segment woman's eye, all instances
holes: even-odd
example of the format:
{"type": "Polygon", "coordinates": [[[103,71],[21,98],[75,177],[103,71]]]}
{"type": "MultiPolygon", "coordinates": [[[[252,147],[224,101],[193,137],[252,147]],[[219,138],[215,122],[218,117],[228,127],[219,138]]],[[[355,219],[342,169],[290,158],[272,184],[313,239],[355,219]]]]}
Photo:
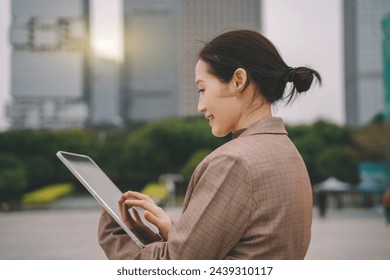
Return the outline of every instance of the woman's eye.
{"type": "Polygon", "coordinates": [[[204,89],[200,89],[199,88],[198,93],[201,93],[205,91],[204,89]]]}

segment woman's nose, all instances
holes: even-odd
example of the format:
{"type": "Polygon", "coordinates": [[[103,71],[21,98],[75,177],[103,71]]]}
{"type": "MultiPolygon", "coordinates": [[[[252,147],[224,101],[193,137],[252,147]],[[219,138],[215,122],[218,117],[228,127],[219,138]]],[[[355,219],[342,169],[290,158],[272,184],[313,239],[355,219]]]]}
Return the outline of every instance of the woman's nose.
{"type": "Polygon", "coordinates": [[[200,98],[199,98],[197,110],[199,111],[197,112],[205,112],[206,108],[205,107],[201,101],[200,98]]]}

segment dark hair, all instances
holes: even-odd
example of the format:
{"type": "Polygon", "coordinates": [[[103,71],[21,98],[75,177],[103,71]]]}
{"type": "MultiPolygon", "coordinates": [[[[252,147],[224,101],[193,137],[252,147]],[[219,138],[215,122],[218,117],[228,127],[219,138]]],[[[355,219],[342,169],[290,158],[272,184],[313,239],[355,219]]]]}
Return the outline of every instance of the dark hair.
{"type": "Polygon", "coordinates": [[[268,39],[256,31],[246,30],[237,30],[224,33],[218,36],[206,44],[199,53],[199,58],[208,64],[209,72],[214,75],[222,82],[226,83],[230,81],[237,67],[246,70],[248,79],[244,89],[253,81],[256,88],[268,102],[273,103],[283,98],[287,83],[292,81],[292,87],[288,95],[288,103],[297,93],[306,92],[311,86],[315,76],[321,85],[321,77],[318,72],[307,67],[300,67],[294,68],[290,67],[285,63],[275,47],[268,39]]]}

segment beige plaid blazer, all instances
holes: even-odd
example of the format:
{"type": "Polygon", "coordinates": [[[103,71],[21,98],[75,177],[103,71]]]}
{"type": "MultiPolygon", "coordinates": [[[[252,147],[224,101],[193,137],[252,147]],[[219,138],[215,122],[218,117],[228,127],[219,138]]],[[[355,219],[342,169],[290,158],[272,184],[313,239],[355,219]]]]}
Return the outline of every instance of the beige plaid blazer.
{"type": "Polygon", "coordinates": [[[189,184],[185,199],[181,218],[173,224],[167,240],[150,244],[141,250],[107,213],[102,215],[99,223],[98,236],[100,244],[109,259],[303,259],[307,251],[311,235],[312,207],[312,192],[309,177],[304,163],[299,153],[287,135],[281,118],[269,117],[260,120],[248,128],[240,135],[217,149],[205,158],[196,169],[189,184]]]}

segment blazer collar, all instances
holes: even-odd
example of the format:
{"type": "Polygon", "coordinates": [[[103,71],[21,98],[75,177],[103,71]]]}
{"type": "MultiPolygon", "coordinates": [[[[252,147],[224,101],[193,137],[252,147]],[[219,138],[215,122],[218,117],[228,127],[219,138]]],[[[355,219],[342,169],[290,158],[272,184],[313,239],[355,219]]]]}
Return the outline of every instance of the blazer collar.
{"type": "Polygon", "coordinates": [[[265,117],[256,122],[246,129],[240,133],[239,131],[237,135],[233,137],[236,138],[243,137],[247,136],[259,134],[286,134],[287,136],[287,131],[286,131],[284,126],[283,119],[279,117],[265,117]]]}

